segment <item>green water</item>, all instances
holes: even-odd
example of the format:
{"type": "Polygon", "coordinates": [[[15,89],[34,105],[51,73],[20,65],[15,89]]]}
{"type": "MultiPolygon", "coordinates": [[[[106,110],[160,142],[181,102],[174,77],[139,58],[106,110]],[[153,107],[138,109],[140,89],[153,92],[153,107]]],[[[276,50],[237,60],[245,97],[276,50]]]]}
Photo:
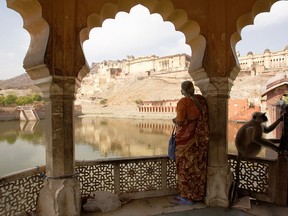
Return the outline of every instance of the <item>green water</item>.
{"type": "MultiPolygon", "coordinates": [[[[127,157],[148,156],[167,155],[167,144],[172,128],[172,124],[171,120],[124,119],[115,119],[92,117],[77,117],[75,120],[75,160],[92,160],[104,158],[127,157]]],[[[45,164],[45,119],[36,123],[32,122],[27,123],[16,121],[0,122],[0,176],[25,169],[43,165],[45,164]]],[[[234,135],[240,126],[239,124],[229,124],[229,146],[228,144],[229,153],[235,153],[234,140],[234,135]]]]}

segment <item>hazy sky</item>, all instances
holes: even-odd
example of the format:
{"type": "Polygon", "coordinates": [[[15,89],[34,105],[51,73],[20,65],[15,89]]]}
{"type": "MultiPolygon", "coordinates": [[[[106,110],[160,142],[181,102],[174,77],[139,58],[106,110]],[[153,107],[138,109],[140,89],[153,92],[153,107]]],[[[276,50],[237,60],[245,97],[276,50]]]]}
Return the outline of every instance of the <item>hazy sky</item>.
{"type": "MultiPolygon", "coordinates": [[[[117,14],[115,19],[109,19],[104,22],[102,27],[93,29],[90,33],[90,39],[84,43],[84,52],[89,64],[93,62],[100,62],[104,60],[118,60],[125,59],[127,55],[142,56],[154,54],[160,56],[172,55],[179,53],[186,53],[191,55],[190,47],[186,45],[184,35],[180,32],[176,32],[174,26],[168,22],[164,22],[160,15],[156,14],[150,15],[149,10],[141,6],[136,6],[128,13],[121,12],[117,14]]],[[[241,32],[242,40],[237,43],[236,50],[240,52],[241,56],[245,55],[250,51],[256,54],[263,53],[266,48],[269,48],[272,52],[284,49],[288,44],[288,30],[287,26],[288,20],[288,1],[282,1],[273,5],[271,12],[258,15],[255,20],[253,25],[245,27],[241,32]]],[[[6,1],[0,1],[0,27],[1,31],[0,38],[0,80],[12,78],[25,72],[23,68],[23,60],[29,46],[30,36],[23,27],[23,21],[18,13],[7,8],[6,1]]]]}

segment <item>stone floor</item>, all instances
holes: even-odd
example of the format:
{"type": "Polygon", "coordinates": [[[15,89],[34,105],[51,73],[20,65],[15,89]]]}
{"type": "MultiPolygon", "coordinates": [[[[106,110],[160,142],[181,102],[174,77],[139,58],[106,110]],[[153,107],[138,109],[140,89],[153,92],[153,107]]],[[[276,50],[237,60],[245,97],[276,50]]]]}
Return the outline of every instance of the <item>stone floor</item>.
{"type": "Polygon", "coordinates": [[[187,216],[191,215],[196,216],[227,216],[246,216],[250,215],[259,216],[288,216],[288,207],[278,206],[267,203],[259,202],[248,199],[244,205],[237,205],[232,208],[208,207],[203,203],[196,203],[193,205],[179,205],[170,203],[168,195],[163,197],[158,197],[133,200],[123,205],[119,208],[113,211],[103,213],[101,212],[96,212],[90,213],[86,212],[82,212],[81,216],[149,216],[153,215],[182,216],[187,216]],[[244,210],[240,208],[246,208],[244,210]]]}

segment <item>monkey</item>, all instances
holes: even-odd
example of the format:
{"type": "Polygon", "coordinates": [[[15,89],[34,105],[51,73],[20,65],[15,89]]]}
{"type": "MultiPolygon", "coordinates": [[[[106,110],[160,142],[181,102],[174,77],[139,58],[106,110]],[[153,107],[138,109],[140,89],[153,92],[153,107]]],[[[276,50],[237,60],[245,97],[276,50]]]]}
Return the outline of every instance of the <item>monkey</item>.
{"type": "Polygon", "coordinates": [[[283,120],[283,124],[282,133],[281,135],[279,149],[280,147],[280,153],[284,155],[288,155],[287,152],[288,154],[288,104],[284,104],[282,107],[283,120]]]}
{"type": "Polygon", "coordinates": [[[268,121],[268,118],[266,117],[266,113],[258,112],[254,112],[252,115],[252,119],[241,126],[236,135],[235,140],[235,144],[238,151],[237,161],[235,169],[236,178],[234,183],[233,181],[229,192],[229,206],[231,207],[236,201],[238,197],[238,192],[240,180],[239,178],[240,164],[242,158],[252,157],[257,155],[263,147],[269,148],[279,153],[281,151],[280,147],[273,142],[263,137],[263,133],[268,133],[275,129],[278,125],[283,119],[283,116],[282,116],[269,126],[265,126],[264,123],[268,121]]]}
{"type": "Polygon", "coordinates": [[[263,147],[265,147],[273,150],[279,153],[280,149],[276,144],[269,140],[263,137],[263,133],[268,133],[275,129],[279,123],[283,120],[282,116],[269,126],[268,127],[263,124],[264,123],[268,121],[268,118],[266,117],[266,113],[258,112],[254,112],[252,115],[252,119],[244,124],[238,131],[236,135],[235,142],[236,147],[238,151],[238,155],[244,157],[252,157],[257,155],[263,147]]]}

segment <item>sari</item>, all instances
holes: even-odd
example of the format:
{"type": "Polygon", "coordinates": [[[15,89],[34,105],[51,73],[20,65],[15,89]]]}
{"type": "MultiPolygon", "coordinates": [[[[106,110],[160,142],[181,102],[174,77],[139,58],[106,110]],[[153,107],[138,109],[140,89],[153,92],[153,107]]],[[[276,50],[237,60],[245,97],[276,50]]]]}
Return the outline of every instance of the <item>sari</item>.
{"type": "MultiPolygon", "coordinates": [[[[195,98],[197,98],[199,107],[196,105],[191,98],[181,98],[185,101],[186,105],[195,106],[190,108],[198,110],[197,115],[194,120],[188,120],[187,115],[188,111],[186,109],[186,119],[184,125],[178,126],[177,130],[176,139],[176,169],[178,181],[178,189],[180,193],[180,196],[186,198],[190,200],[197,201],[203,200],[205,194],[206,186],[207,164],[209,138],[208,115],[207,103],[204,97],[200,95],[195,95],[195,98]],[[187,103],[187,99],[192,101],[192,102],[187,103]]],[[[179,113],[181,109],[177,110],[177,115],[181,116],[183,114],[179,113]]],[[[183,106],[183,100],[182,103],[183,106]]]]}

